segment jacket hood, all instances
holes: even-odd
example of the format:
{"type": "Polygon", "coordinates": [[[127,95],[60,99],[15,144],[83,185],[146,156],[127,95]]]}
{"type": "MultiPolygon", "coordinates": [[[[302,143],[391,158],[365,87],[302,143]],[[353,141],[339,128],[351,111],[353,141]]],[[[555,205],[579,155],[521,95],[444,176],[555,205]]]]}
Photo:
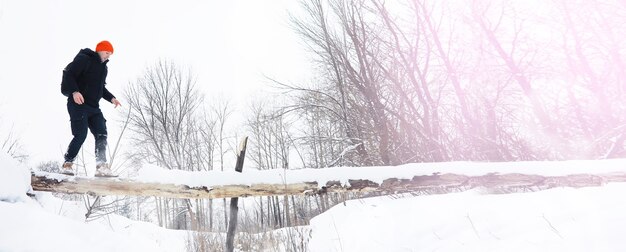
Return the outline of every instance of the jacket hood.
{"type": "MultiPolygon", "coordinates": [[[[81,49],[78,54],[77,57],[82,55],[92,59],[93,60],[94,60],[97,62],[101,62],[100,56],[99,56],[97,52],[93,51],[94,50],[87,48],[83,48],[85,49],[81,49]]],[[[107,59],[106,61],[102,63],[107,63],[108,61],[107,59]]]]}
{"type": "Polygon", "coordinates": [[[88,48],[84,48],[86,49],[81,49],[79,52],[79,54],[83,54],[90,57],[98,57],[98,54],[92,50],[88,48]]]}

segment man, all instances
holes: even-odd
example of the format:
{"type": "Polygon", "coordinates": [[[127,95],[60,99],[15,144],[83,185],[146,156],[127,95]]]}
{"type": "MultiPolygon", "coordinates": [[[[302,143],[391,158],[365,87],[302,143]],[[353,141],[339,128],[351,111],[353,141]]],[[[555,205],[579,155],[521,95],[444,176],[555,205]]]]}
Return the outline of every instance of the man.
{"type": "Polygon", "coordinates": [[[96,171],[95,176],[100,177],[113,177],[111,171],[106,159],[107,132],[106,125],[106,121],[99,107],[99,102],[101,97],[115,105],[115,107],[122,105],[106,87],[106,77],[108,72],[107,65],[109,57],[113,54],[113,47],[111,43],[107,41],[102,41],[96,45],[95,52],[89,48],[81,49],[70,64],[64,69],[61,90],[63,94],[68,97],[67,108],[70,117],[71,125],[71,129],[73,137],[64,156],[65,161],[62,167],[62,173],[69,175],[74,175],[73,163],[79,151],[87,136],[88,128],[94,136],[95,140],[96,171]]]}

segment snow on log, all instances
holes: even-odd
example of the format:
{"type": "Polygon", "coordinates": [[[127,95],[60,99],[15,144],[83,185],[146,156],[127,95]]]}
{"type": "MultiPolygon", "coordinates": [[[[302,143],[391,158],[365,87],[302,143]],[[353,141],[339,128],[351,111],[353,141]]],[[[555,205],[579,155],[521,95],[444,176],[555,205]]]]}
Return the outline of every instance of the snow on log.
{"type": "Polygon", "coordinates": [[[370,192],[374,191],[391,194],[409,192],[420,194],[434,194],[456,192],[477,188],[482,188],[487,193],[498,193],[529,192],[559,187],[571,187],[576,188],[594,186],[600,186],[610,182],[626,182],[626,172],[616,172],[601,174],[575,174],[559,176],[547,176],[517,173],[508,173],[504,174],[492,173],[476,176],[472,176],[449,173],[442,174],[436,173],[429,175],[415,175],[411,179],[393,178],[388,178],[379,183],[365,179],[349,179],[346,184],[339,181],[328,181],[320,185],[317,181],[279,184],[265,183],[259,183],[247,185],[216,185],[194,186],[166,183],[146,182],[124,178],[106,178],[76,177],[40,172],[31,174],[31,183],[33,190],[73,194],[107,195],[158,196],[172,198],[225,198],[255,196],[284,195],[304,195],[351,191],[358,192],[370,192]]]}

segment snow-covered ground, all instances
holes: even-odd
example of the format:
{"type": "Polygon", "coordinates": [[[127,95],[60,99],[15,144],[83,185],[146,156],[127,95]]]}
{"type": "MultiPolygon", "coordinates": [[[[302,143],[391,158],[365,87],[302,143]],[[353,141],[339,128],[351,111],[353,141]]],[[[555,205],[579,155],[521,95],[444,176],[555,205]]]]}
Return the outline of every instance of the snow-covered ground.
{"type": "Polygon", "coordinates": [[[9,203],[0,201],[0,222],[2,226],[0,230],[0,251],[100,251],[104,252],[115,251],[184,251],[186,232],[167,230],[152,224],[132,221],[116,215],[110,215],[109,219],[102,218],[95,222],[85,222],[79,219],[81,215],[73,215],[78,212],[80,206],[65,205],[60,209],[55,209],[48,206],[38,205],[35,201],[30,200],[26,202],[9,203]],[[56,213],[52,210],[62,210],[56,213]],[[112,225],[106,224],[110,220],[112,225]]]}
{"type": "Polygon", "coordinates": [[[343,205],[339,205],[312,220],[312,239],[309,244],[311,251],[577,251],[626,251],[626,242],[623,235],[623,230],[626,225],[626,183],[617,183],[604,186],[577,189],[569,188],[562,188],[530,193],[487,195],[475,191],[447,194],[394,199],[384,197],[350,201],[343,205]]]}
{"type": "MultiPolygon", "coordinates": [[[[626,225],[626,183],[612,183],[601,187],[573,188],[559,188],[531,193],[501,194],[484,194],[480,189],[457,193],[425,196],[383,197],[354,200],[336,206],[312,220],[307,230],[311,230],[309,251],[551,251],[626,251],[626,242],[621,231],[626,225]]],[[[37,200],[26,196],[29,186],[29,171],[3,153],[0,153],[0,247],[0,251],[184,251],[188,233],[181,231],[167,230],[152,224],[134,221],[115,215],[85,223],[83,215],[84,207],[74,202],[62,201],[48,193],[37,193],[37,200]]],[[[320,175],[319,170],[301,170],[286,177],[279,172],[273,175],[264,175],[266,180],[276,176],[284,182],[346,178],[357,176],[374,180],[394,174],[410,176],[437,172],[479,175],[491,172],[509,173],[513,172],[546,175],[558,175],[589,172],[593,173],[626,172],[626,160],[498,163],[475,163],[465,162],[406,165],[397,167],[359,168],[343,168],[329,171],[329,175],[320,175]]],[[[172,174],[151,166],[139,174],[138,180],[194,184],[193,176],[183,173],[172,174]]],[[[253,177],[221,174],[230,178],[225,183],[237,182],[250,184],[262,174],[273,174],[248,171],[253,177]]]]}

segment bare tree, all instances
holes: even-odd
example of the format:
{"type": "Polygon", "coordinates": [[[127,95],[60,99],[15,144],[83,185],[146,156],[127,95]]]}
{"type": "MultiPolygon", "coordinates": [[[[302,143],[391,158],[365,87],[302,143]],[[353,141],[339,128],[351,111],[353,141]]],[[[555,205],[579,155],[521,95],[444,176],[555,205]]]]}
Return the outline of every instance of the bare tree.
{"type": "Polygon", "coordinates": [[[570,136],[577,136],[576,140],[568,141],[567,150],[568,154],[583,156],[587,158],[610,157],[624,156],[624,141],[626,137],[623,132],[625,122],[623,101],[626,96],[626,80],[624,58],[625,44],[618,37],[625,36],[626,6],[615,1],[553,1],[554,7],[560,18],[555,23],[556,27],[561,27],[561,43],[557,43],[554,50],[562,53],[561,59],[566,67],[559,73],[567,77],[567,84],[564,88],[567,94],[567,106],[553,106],[555,113],[562,116],[563,121],[567,121],[570,126],[564,133],[570,136]]]}
{"type": "MultiPolygon", "coordinates": [[[[260,101],[253,104],[250,109],[251,115],[247,120],[247,126],[252,137],[248,155],[255,167],[262,170],[269,169],[289,169],[290,165],[289,161],[294,142],[289,131],[290,126],[281,110],[280,106],[260,101]]],[[[261,197],[258,201],[256,218],[260,223],[261,226],[275,224],[271,227],[284,227],[289,213],[281,212],[280,203],[281,199],[277,196],[269,196],[265,199],[261,197]],[[267,211],[263,211],[265,206],[267,206],[267,211]]],[[[289,202],[286,196],[282,200],[283,209],[289,209],[289,202]]]]}
{"type": "Polygon", "coordinates": [[[305,147],[306,162],[321,168],[338,160],[355,165],[390,164],[427,161],[472,160],[504,161],[585,157],[615,157],[624,152],[625,135],[621,133],[623,118],[624,49],[618,38],[624,33],[624,5],[613,0],[597,1],[554,1],[554,5],[545,5],[546,13],[563,13],[558,22],[534,12],[532,7],[513,1],[474,1],[454,4],[450,1],[402,1],[398,2],[354,0],[348,1],[302,1],[303,12],[291,17],[294,29],[306,42],[315,59],[320,74],[311,86],[280,84],[281,88],[298,94],[293,104],[285,107],[284,112],[297,111],[306,127],[296,139],[305,147]],[[561,47],[547,34],[564,31],[561,47]],[[590,12],[593,18],[588,22],[582,17],[590,12]],[[568,94],[566,103],[562,93],[568,94]]]}
{"type": "Polygon", "coordinates": [[[327,109],[326,113],[333,113],[339,123],[345,123],[343,135],[352,142],[361,158],[360,164],[369,165],[376,163],[390,164],[394,161],[389,152],[390,146],[389,115],[380,99],[383,91],[379,85],[380,72],[372,61],[372,54],[377,54],[375,40],[372,39],[372,32],[367,25],[363,11],[364,9],[363,1],[331,1],[327,4],[322,1],[302,2],[303,7],[310,19],[292,18],[296,31],[306,38],[312,51],[319,55],[321,68],[326,72],[326,81],[330,84],[321,88],[328,91],[314,90],[330,100],[333,104],[311,104],[317,107],[327,109]],[[338,22],[339,26],[329,26],[329,19],[338,22]],[[374,151],[376,156],[366,153],[374,151]]]}
{"type": "Polygon", "coordinates": [[[197,90],[195,81],[190,72],[185,73],[173,63],[163,60],[155,64],[152,68],[148,68],[144,76],[131,85],[125,92],[130,105],[133,109],[131,113],[131,125],[130,130],[134,132],[133,139],[139,148],[142,158],[155,161],[159,165],[170,169],[199,170],[198,165],[191,157],[194,153],[188,151],[192,145],[199,126],[198,121],[197,110],[202,101],[202,97],[197,90]]]}
{"type": "Polygon", "coordinates": [[[276,169],[280,168],[285,169],[289,169],[289,155],[293,145],[291,134],[288,130],[290,126],[278,109],[274,110],[266,104],[260,103],[251,106],[251,117],[247,121],[247,125],[251,132],[253,139],[249,153],[249,157],[258,169],[276,169]]]}
{"type": "MultiPolygon", "coordinates": [[[[441,93],[447,83],[438,81],[444,72],[453,77],[457,74],[449,55],[444,52],[443,41],[437,36],[434,22],[427,16],[432,14],[421,1],[410,1],[403,4],[393,3],[391,9],[383,1],[323,1],[303,2],[304,8],[311,18],[292,18],[296,31],[308,41],[312,51],[317,55],[328,85],[319,84],[313,88],[295,88],[306,93],[298,104],[310,112],[317,110],[322,113],[334,124],[341,123],[338,129],[343,131],[340,137],[332,138],[349,140],[339,152],[330,152],[337,155],[330,160],[342,160],[347,153],[354,151],[359,154],[350,158],[355,165],[394,164],[427,160],[441,161],[449,159],[445,145],[444,128],[439,115],[441,108],[441,93]],[[437,68],[430,63],[436,52],[440,52],[439,57],[444,59],[447,67],[436,72],[429,69],[437,68]],[[397,18],[397,11],[404,8],[414,10],[397,18]],[[433,45],[439,46],[437,51],[433,45]]],[[[461,105],[456,107],[463,111],[469,110],[464,93],[457,81],[455,87],[461,105]]],[[[461,113],[470,123],[460,123],[463,128],[472,122],[471,113],[461,113]]],[[[312,156],[318,157],[320,152],[316,150],[312,156]]]]}
{"type": "MultiPolygon", "coordinates": [[[[130,113],[130,130],[134,133],[132,139],[135,144],[138,157],[147,162],[154,163],[169,169],[174,169],[195,171],[206,169],[212,165],[205,162],[213,160],[212,156],[214,143],[212,138],[208,139],[202,138],[209,135],[206,130],[201,128],[207,125],[206,120],[203,124],[198,110],[203,100],[202,96],[196,88],[196,83],[191,72],[185,72],[173,63],[163,60],[146,70],[145,75],[129,86],[125,93],[130,106],[133,108],[130,113]]],[[[179,228],[186,228],[188,222],[194,229],[198,229],[196,206],[189,200],[178,200],[156,199],[157,207],[162,224],[167,224],[168,214],[172,227],[179,228]]]]}

